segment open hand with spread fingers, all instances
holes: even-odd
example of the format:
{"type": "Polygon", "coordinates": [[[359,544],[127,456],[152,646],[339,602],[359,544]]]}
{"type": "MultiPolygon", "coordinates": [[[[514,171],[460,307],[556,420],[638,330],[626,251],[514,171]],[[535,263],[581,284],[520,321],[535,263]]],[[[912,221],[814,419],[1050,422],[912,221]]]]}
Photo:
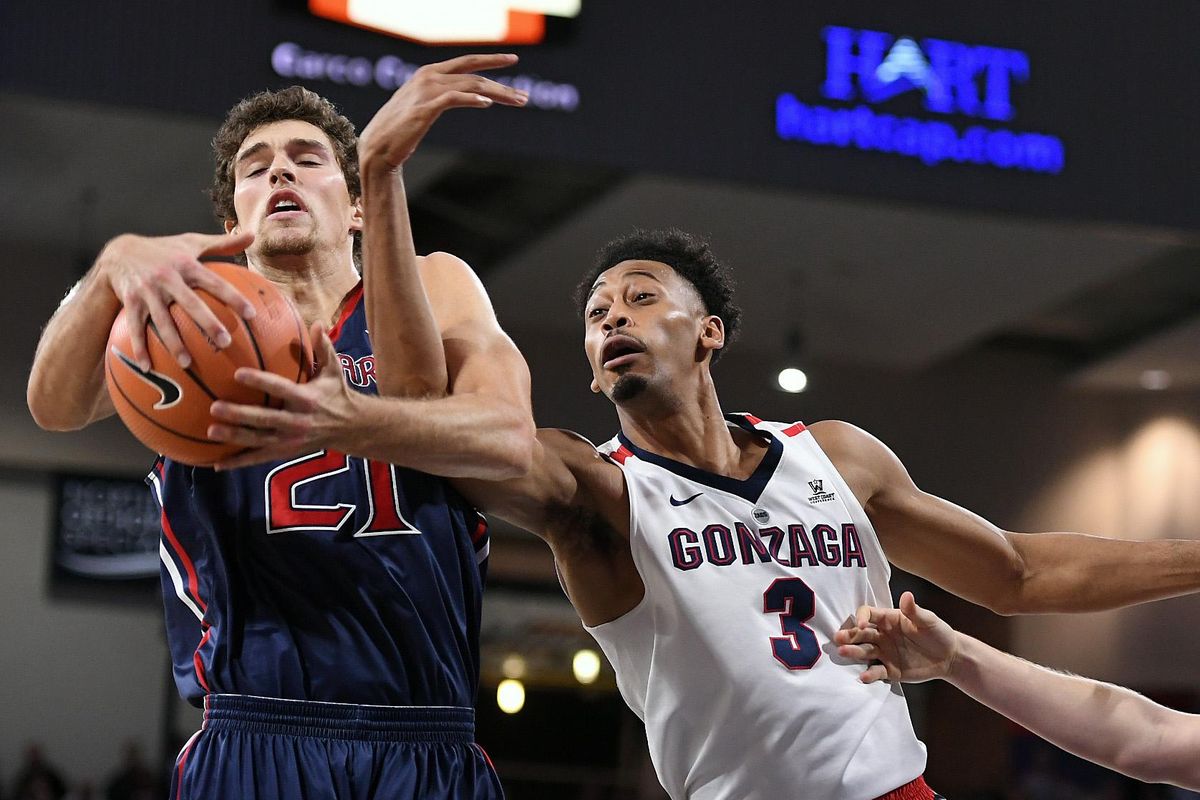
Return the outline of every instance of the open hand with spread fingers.
{"type": "Polygon", "coordinates": [[[240,368],[234,378],[241,384],[266,393],[283,401],[282,409],[214,401],[210,410],[215,421],[206,433],[213,440],[241,444],[246,450],[214,466],[221,471],[285,458],[324,449],[351,450],[355,446],[347,438],[353,434],[358,416],[356,409],[366,398],[348,386],[336,351],[324,327],[317,322],[311,327],[310,334],[317,365],[314,376],[306,383],[297,383],[276,374],[249,368],[240,368]]]}
{"type": "Polygon", "coordinates": [[[241,253],[254,241],[250,233],[215,235],[186,233],[172,236],[151,237],[129,234],[117,237],[106,245],[97,261],[112,291],[125,309],[133,357],[144,370],[151,367],[145,335],[147,324],[152,324],[169,352],[185,369],[192,360],[182,341],[168,307],[177,303],[220,349],[229,345],[232,336],[194,290],[202,289],[225,303],[247,320],[255,315],[253,304],[228,282],[202,264],[201,259],[213,256],[229,256],[241,253]]]}
{"type": "Polygon", "coordinates": [[[854,618],[834,634],[839,655],[869,664],[859,678],[866,684],[883,679],[913,683],[946,677],[952,668],[959,649],[958,633],[934,613],[918,606],[912,593],[906,592],[901,596],[899,608],[859,607],[854,618]]]}
{"type": "Polygon", "coordinates": [[[514,54],[477,54],[464,56],[422,66],[393,95],[376,114],[360,135],[358,150],[363,171],[396,170],[409,158],[434,122],[446,111],[452,108],[487,108],[496,103],[517,107],[524,106],[528,99],[527,93],[473,73],[480,71],[510,67],[518,61],[514,54]]]}

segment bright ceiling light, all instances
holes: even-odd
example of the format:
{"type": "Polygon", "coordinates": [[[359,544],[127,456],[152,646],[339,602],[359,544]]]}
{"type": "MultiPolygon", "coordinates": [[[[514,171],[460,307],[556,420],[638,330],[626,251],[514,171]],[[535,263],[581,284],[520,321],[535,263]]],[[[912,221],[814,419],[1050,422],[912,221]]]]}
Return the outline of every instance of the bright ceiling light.
{"type": "Polygon", "coordinates": [[[508,714],[516,714],[523,708],[525,701],[525,689],[521,681],[513,679],[507,679],[500,682],[497,688],[497,704],[502,711],[508,714]]]}
{"type": "Polygon", "coordinates": [[[807,386],[808,380],[807,375],[800,369],[793,367],[788,367],[783,369],[778,373],[777,380],[779,388],[785,392],[794,393],[803,392],[807,386]]]}
{"type": "Polygon", "coordinates": [[[593,683],[599,675],[601,667],[601,661],[599,656],[595,651],[588,649],[581,649],[575,653],[573,660],[573,672],[576,679],[579,683],[586,685],[593,683]]]}

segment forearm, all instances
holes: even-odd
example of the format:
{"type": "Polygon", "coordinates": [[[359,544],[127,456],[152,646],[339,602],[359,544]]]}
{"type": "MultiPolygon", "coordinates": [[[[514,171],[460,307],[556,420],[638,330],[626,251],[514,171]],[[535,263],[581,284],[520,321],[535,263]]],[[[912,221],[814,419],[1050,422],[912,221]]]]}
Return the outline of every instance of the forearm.
{"type": "Polygon", "coordinates": [[[375,166],[368,160],[362,169],[364,213],[363,249],[364,297],[375,362],[375,373],[380,393],[389,396],[419,397],[444,394],[447,386],[447,370],[440,334],[421,280],[406,204],[406,196],[400,170],[375,166]]]}
{"type": "Polygon", "coordinates": [[[46,326],[39,341],[27,386],[27,404],[37,424],[47,430],[76,430],[113,412],[106,391],[103,365],[109,332],[121,306],[97,266],[92,269],[64,301],[46,326]]]}
{"type": "Polygon", "coordinates": [[[1007,534],[1025,569],[1013,611],[1020,613],[1084,612],[1111,609],[1200,591],[1200,541],[1176,540],[1132,541],[1065,533],[1007,534]]]}
{"type": "Polygon", "coordinates": [[[998,650],[958,632],[959,652],[945,679],[980,702],[1063,749],[1084,758],[1142,780],[1196,786],[1200,781],[1193,763],[1194,753],[1185,752],[1189,740],[1194,744],[1196,735],[1168,736],[1167,730],[1190,732],[1200,726],[1200,720],[1167,709],[1127,689],[1081,677],[1055,672],[998,650]]]}
{"type": "Polygon", "coordinates": [[[521,410],[482,394],[463,394],[449,397],[422,400],[377,397],[361,395],[355,401],[355,417],[340,448],[354,455],[391,463],[444,477],[504,480],[521,476],[530,469],[534,442],[533,420],[521,410]]]}

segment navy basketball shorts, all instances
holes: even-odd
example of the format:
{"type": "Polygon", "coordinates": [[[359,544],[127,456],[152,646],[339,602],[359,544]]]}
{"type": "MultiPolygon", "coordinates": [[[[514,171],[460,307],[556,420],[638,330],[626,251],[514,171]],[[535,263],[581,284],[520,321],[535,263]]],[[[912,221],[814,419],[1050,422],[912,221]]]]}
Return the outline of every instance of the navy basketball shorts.
{"type": "Polygon", "coordinates": [[[504,794],[487,754],[474,741],[474,710],[469,708],[368,706],[213,694],[206,698],[203,727],[179,754],[172,777],[171,800],[278,800],[282,798],[328,800],[499,800],[504,794]]]}

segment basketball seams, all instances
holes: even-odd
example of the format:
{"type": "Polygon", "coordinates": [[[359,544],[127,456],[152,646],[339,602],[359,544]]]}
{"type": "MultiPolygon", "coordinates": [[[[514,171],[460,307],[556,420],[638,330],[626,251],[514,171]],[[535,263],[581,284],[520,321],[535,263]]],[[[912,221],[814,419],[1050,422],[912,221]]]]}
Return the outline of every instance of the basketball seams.
{"type": "MultiPolygon", "coordinates": [[[[258,370],[266,370],[265,361],[252,327],[248,322],[239,316],[238,318],[246,332],[258,362],[258,370]]],[[[271,407],[271,395],[264,391],[261,405],[264,407],[271,407]]]]}
{"type": "Polygon", "coordinates": [[[297,340],[300,350],[300,355],[298,359],[298,367],[296,383],[301,383],[307,376],[308,371],[311,367],[312,356],[311,353],[306,353],[304,346],[306,329],[303,322],[294,306],[289,301],[288,306],[297,327],[297,340]],[[305,364],[306,359],[311,363],[305,364]]]}
{"type": "MultiPolygon", "coordinates": [[[[191,366],[182,370],[204,393],[214,401],[218,399],[217,395],[210,389],[194,370],[191,366]]],[[[148,324],[148,329],[165,349],[166,345],[154,321],[149,319],[148,324]]]]}

